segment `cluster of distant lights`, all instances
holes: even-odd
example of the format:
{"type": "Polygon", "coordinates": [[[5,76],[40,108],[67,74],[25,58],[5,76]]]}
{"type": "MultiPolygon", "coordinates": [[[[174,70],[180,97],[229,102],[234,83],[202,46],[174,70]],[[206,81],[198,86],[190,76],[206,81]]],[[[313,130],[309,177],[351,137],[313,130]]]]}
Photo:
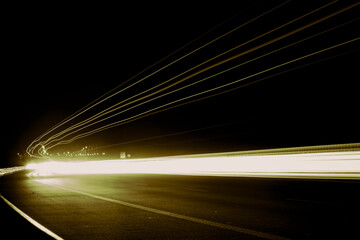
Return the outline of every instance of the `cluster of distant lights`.
{"type": "MultiPolygon", "coordinates": [[[[105,156],[106,154],[105,152],[101,153],[77,153],[63,152],[62,154],[60,153],[56,153],[55,156],[61,157],[62,156],[70,157],[85,156],[105,156]]],[[[54,154],[45,153],[46,156],[50,156],[50,157],[54,156],[54,154]]]]}
{"type": "Polygon", "coordinates": [[[42,155],[46,157],[51,157],[55,156],[60,157],[77,157],[94,156],[104,156],[107,154],[104,152],[100,153],[98,152],[94,152],[90,153],[86,152],[86,151],[91,150],[86,146],[82,148],[81,151],[73,152],[63,152],[62,154],[58,152],[56,154],[52,154],[46,151],[45,147],[42,147],[42,155]],[[85,151],[85,154],[84,152],[85,151]]]}

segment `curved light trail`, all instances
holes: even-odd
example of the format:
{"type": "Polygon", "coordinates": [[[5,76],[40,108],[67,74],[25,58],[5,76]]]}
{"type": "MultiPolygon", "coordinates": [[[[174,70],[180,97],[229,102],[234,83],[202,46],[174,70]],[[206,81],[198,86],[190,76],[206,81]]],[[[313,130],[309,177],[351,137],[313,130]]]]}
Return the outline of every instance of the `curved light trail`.
{"type": "MultiPolygon", "coordinates": [[[[163,70],[176,63],[180,61],[213,43],[223,38],[237,30],[244,27],[249,24],[258,19],[272,12],[281,7],[290,1],[290,0],[278,5],[271,9],[259,15],[252,19],[229,31],[199,47],[166,65],[151,73],[142,78],[129,86],[122,89],[114,93],[109,96],[105,97],[107,95],[119,88],[139,75],[149,69],[171,56],[186,46],[200,38],[201,36],[192,41],[159,61],[150,66],[134,76],[127,80],[123,83],[98,98],[89,104],[56,125],[38,137],[31,143],[27,149],[27,152],[30,153],[38,146],[42,143],[34,144],[39,141],[44,137],[61,126],[89,110],[98,105],[113,97],[118,94],[130,88],[163,70]],[[33,150],[31,150],[31,145],[36,145],[32,147],[33,150]],[[101,98],[106,97],[103,99],[101,98]]],[[[99,115],[106,111],[111,109],[120,104],[120,102],[100,112],[91,118],[95,118],[99,115]]],[[[48,138],[51,139],[57,136],[57,134],[52,135],[48,138]]],[[[72,125],[75,127],[80,123],[72,125]]],[[[213,27],[209,32],[214,29],[213,27]]]]}
{"type": "MultiPolygon", "coordinates": [[[[332,1],[324,5],[306,13],[225,51],[198,64],[168,79],[146,89],[141,92],[134,94],[108,107],[101,109],[91,116],[82,121],[76,122],[64,129],[54,133],[54,131],[64,125],[73,121],[79,116],[89,110],[98,106],[114,96],[124,92],[143,81],[211,44],[229,35],[239,29],[259,19],[285,5],[288,1],[277,6],[238,26],[164,66],[129,85],[117,91],[116,90],[126,83],[138,76],[136,75],[114,89],[105,94],[56,125],[35,139],[27,148],[27,153],[32,156],[37,152],[41,156],[46,157],[46,151],[62,144],[67,144],[84,137],[148,116],[180,106],[228,92],[237,89],[242,86],[232,86],[246,80],[254,78],[260,75],[264,75],[269,72],[329,51],[347,45],[355,44],[360,38],[356,37],[301,56],[294,58],[264,69],[258,69],[257,72],[250,74],[239,79],[221,83],[214,87],[207,89],[201,89],[194,94],[170,100],[166,103],[152,106],[148,109],[141,112],[135,112],[131,115],[109,123],[103,123],[126,112],[133,111],[138,107],[149,103],[164,97],[201,83],[215,77],[280,51],[311,39],[359,20],[359,18],[356,18],[344,23],[344,22],[293,42],[268,51],[260,55],[241,62],[232,66],[228,66],[224,69],[216,71],[210,75],[197,80],[195,77],[199,76],[251,53],[256,52],[261,49],[265,49],[274,43],[279,42],[302,31],[345,12],[359,5],[359,1],[348,6],[339,9],[319,18],[264,42],[214,63],[211,62],[235,50],[263,37],[273,33],[311,15],[338,3],[340,1],[332,1]],[[194,78],[195,80],[184,85],[180,84],[194,78]],[[204,66],[201,70],[197,68],[204,66]]],[[[261,80],[256,79],[246,85],[290,71],[286,69],[281,72],[273,74],[269,76],[264,76],[261,80]]],[[[291,68],[294,69],[316,63],[316,61],[315,61],[291,68]]],[[[353,47],[354,50],[346,51],[349,52],[359,50],[353,47]]],[[[168,56],[158,62],[164,61],[168,56]]],[[[150,68],[156,65],[157,63],[149,67],[150,68]]]]}
{"type": "MultiPolygon", "coordinates": [[[[321,53],[353,42],[360,40],[360,37],[346,42],[342,43],[336,45],[304,56],[267,69],[257,73],[251,75],[223,85],[183,98],[157,107],[141,113],[126,119],[121,120],[101,127],[91,131],[85,132],[87,133],[80,134],[70,139],[65,141],[61,141],[54,145],[46,148],[50,149],[58,145],[70,143],[78,139],[89,136],[96,133],[130,122],[149,115],[156,113],[155,111],[179,102],[211,92],[233,85],[237,83],[259,75],[273,70],[290,64],[321,53]]],[[[65,135],[65,137],[69,136],[70,135],[65,135]]],[[[182,103],[178,106],[183,105],[182,103]]],[[[62,138],[57,139],[61,140],[62,138]]],[[[229,91],[224,91],[227,92],[229,91]]]]}

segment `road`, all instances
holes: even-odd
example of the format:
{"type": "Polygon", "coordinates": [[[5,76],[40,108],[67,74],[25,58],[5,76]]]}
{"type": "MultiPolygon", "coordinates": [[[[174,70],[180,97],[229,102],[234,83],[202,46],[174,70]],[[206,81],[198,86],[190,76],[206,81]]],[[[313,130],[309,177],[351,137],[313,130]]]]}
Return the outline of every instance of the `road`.
{"type": "MultiPolygon", "coordinates": [[[[38,178],[28,177],[24,171],[0,178],[0,194],[37,222],[64,239],[354,239],[357,234],[358,222],[360,211],[359,202],[360,182],[355,180],[340,180],[237,177],[228,177],[144,174],[119,174],[46,177],[38,178]]],[[[38,239],[50,239],[46,235],[36,230],[1,200],[2,219],[1,228],[15,236],[20,232],[11,230],[16,226],[22,234],[26,233],[29,237],[34,236],[38,239]]]]}

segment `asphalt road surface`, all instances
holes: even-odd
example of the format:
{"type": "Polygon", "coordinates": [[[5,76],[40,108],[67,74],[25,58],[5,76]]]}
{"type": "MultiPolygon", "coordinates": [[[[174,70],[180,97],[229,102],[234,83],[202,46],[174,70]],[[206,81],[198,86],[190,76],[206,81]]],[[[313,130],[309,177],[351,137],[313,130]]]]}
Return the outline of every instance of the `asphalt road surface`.
{"type": "MultiPolygon", "coordinates": [[[[34,220],[63,239],[357,239],[358,233],[360,211],[359,202],[360,182],[355,180],[322,180],[273,178],[220,177],[138,174],[92,175],[35,178],[27,177],[25,172],[20,172],[0,178],[0,194],[15,206],[34,220]]],[[[1,201],[1,239],[14,239],[25,235],[32,239],[52,239],[24,219],[3,201],[1,201]]]]}

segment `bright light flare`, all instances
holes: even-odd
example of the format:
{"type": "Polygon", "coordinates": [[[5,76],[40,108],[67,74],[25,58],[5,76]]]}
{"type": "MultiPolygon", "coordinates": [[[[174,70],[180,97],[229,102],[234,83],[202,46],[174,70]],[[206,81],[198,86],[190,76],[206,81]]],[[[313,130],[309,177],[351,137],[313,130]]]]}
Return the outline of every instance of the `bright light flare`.
{"type": "Polygon", "coordinates": [[[360,178],[360,151],[356,152],[337,152],[315,153],[294,154],[243,156],[215,156],[207,155],[206,157],[196,156],[184,156],[159,158],[128,160],[114,160],[94,161],[72,162],[60,162],[52,161],[40,163],[35,163],[27,165],[27,169],[33,170],[29,176],[46,176],[69,175],[100,174],[148,173],[161,174],[172,174],[222,176],[276,176],[331,177],[339,177],[360,178]]]}

